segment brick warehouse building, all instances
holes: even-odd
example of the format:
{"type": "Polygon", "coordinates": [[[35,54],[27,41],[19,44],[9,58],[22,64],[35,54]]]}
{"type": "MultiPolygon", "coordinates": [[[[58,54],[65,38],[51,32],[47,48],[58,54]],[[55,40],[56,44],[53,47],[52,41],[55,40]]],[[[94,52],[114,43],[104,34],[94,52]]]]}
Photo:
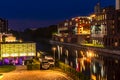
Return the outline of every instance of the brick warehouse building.
{"type": "Polygon", "coordinates": [[[105,47],[114,48],[119,48],[120,50],[120,35],[119,37],[120,33],[120,1],[118,0],[116,0],[116,9],[114,13],[114,25],[110,31],[109,29],[109,33],[111,34],[104,36],[104,45],[105,47]]]}

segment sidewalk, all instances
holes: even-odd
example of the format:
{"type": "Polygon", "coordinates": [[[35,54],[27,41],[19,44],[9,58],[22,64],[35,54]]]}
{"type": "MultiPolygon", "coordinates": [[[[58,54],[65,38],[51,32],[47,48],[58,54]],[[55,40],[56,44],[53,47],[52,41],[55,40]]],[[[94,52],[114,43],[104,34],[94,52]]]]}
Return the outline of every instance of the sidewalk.
{"type": "Polygon", "coordinates": [[[66,72],[63,70],[59,68],[51,68],[51,70],[60,71],[58,72],[64,73],[65,76],[65,73],[68,78],[68,80],[82,80],[80,79],[74,78],[76,77],[73,73],[67,72],[66,72]]]}

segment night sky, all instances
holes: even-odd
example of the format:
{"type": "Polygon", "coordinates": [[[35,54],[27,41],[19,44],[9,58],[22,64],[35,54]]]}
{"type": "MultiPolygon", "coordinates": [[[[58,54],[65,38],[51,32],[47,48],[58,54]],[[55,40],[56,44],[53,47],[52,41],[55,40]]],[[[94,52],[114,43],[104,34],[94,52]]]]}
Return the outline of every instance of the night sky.
{"type": "MultiPolygon", "coordinates": [[[[7,19],[9,23],[9,28],[16,30],[23,30],[27,28],[32,28],[45,27],[50,25],[59,23],[59,22],[64,20],[67,19],[78,16],[87,15],[88,15],[94,11],[94,7],[98,0],[1,0],[0,3],[0,17],[3,18],[7,19]]],[[[115,6],[115,0],[101,0],[101,6],[103,7],[111,5],[115,6]]]]}

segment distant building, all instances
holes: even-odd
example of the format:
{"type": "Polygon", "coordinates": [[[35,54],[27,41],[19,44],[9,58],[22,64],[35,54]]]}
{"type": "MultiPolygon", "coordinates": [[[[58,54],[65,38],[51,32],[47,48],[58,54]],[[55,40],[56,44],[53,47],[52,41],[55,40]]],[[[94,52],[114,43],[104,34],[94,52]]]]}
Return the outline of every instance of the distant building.
{"type": "Polygon", "coordinates": [[[24,64],[24,60],[29,59],[30,59],[36,56],[36,43],[32,42],[22,42],[22,40],[17,40],[15,36],[13,36],[13,34],[8,33],[8,24],[7,20],[5,20],[1,18],[0,19],[0,64],[15,64],[13,65],[18,64],[24,64]]]}
{"type": "Polygon", "coordinates": [[[120,33],[120,8],[119,10],[115,10],[114,17],[114,25],[110,27],[108,28],[110,28],[109,33],[108,35],[104,36],[104,46],[106,47],[113,48],[117,48],[115,49],[120,48],[120,35],[119,37],[120,33]]]}
{"type": "Polygon", "coordinates": [[[8,33],[8,21],[4,19],[0,18],[0,33],[8,33]]]}
{"type": "Polygon", "coordinates": [[[66,20],[58,24],[58,34],[57,34],[55,38],[54,36],[55,40],[57,40],[63,42],[67,42],[80,43],[81,45],[82,41],[86,41],[85,40],[90,34],[90,21],[89,17],[83,16],[78,16],[80,17],[75,17],[71,19],[66,20]],[[81,42],[80,38],[83,39],[81,42]]]}
{"type": "Polygon", "coordinates": [[[114,15],[115,11],[114,7],[106,7],[108,8],[103,8],[101,12],[95,13],[91,15],[91,20],[92,18],[91,25],[91,40],[93,44],[98,45],[103,45],[104,43],[104,39],[103,41],[104,36],[114,34],[114,32],[113,28],[115,27],[114,24],[115,20],[114,19],[114,15]]]}
{"type": "Polygon", "coordinates": [[[10,34],[0,33],[0,42],[10,42],[10,41],[12,42],[16,42],[16,37],[13,36],[13,34],[10,34]],[[9,38],[12,37],[14,37],[14,41],[13,38],[9,38]]]}
{"type": "MultiPolygon", "coordinates": [[[[117,48],[115,49],[119,48],[120,50],[120,35],[119,37],[120,33],[120,0],[116,0],[116,8],[114,12],[114,15],[109,16],[107,17],[112,17],[110,16],[114,17],[114,21],[112,22],[114,22],[113,26],[110,26],[109,28],[109,32],[108,30],[109,34],[105,36],[104,37],[104,46],[110,48],[117,48]]],[[[109,24],[111,24],[110,22],[109,24]]]]}
{"type": "Polygon", "coordinates": [[[15,37],[12,35],[8,36],[5,37],[5,42],[16,42],[16,37],[15,37]]]}
{"type": "Polygon", "coordinates": [[[22,60],[23,61],[29,58],[34,58],[32,57],[36,56],[36,43],[30,42],[3,42],[1,43],[0,44],[0,56],[2,60],[3,60],[5,64],[22,64],[22,60]]]}
{"type": "Polygon", "coordinates": [[[119,37],[120,33],[120,0],[116,0],[116,10],[114,7],[110,6],[103,8],[100,7],[100,2],[96,4],[96,6],[94,8],[94,13],[92,14],[88,17],[83,16],[77,17],[72,18],[64,21],[58,24],[58,33],[53,36],[53,39],[57,41],[64,42],[76,43],[78,44],[91,43],[95,45],[104,45],[104,47],[120,48],[120,35],[119,37]]]}

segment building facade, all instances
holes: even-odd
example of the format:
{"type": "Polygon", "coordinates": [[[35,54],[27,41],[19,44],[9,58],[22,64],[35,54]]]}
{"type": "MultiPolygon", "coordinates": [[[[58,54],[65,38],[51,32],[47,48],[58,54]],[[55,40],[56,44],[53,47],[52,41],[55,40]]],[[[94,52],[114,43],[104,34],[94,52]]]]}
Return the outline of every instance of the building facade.
{"type": "Polygon", "coordinates": [[[0,18],[0,33],[8,33],[8,21],[4,19],[0,18]]]}
{"type": "Polygon", "coordinates": [[[62,42],[71,42],[79,43],[83,42],[78,40],[82,39],[84,41],[87,37],[88,39],[88,37],[90,34],[90,21],[89,17],[83,16],[79,16],[81,17],[75,17],[68,20],[66,20],[58,24],[58,33],[55,38],[57,39],[54,39],[62,42]],[[56,38],[57,37],[59,38],[56,38]]]}
{"type": "Polygon", "coordinates": [[[114,48],[120,48],[120,35],[119,37],[120,33],[120,10],[115,10],[114,17],[114,24],[113,28],[112,25],[110,31],[109,29],[109,34],[105,36],[104,37],[104,45],[105,47],[114,48]]]}
{"type": "Polygon", "coordinates": [[[22,64],[22,61],[27,60],[25,59],[31,58],[35,56],[36,56],[36,44],[32,42],[2,42],[4,43],[0,43],[0,52],[1,56],[0,56],[4,63],[7,64],[22,64]]]}
{"type": "Polygon", "coordinates": [[[97,12],[97,13],[91,15],[91,20],[92,18],[91,25],[91,42],[96,45],[104,45],[104,39],[103,41],[104,36],[114,34],[114,29],[113,28],[115,27],[114,24],[115,21],[114,18],[115,9],[112,7],[109,7],[102,9],[101,12],[97,12]],[[92,16],[93,15],[95,16],[92,16]]]}
{"type": "MultiPolygon", "coordinates": [[[[112,15],[114,18],[114,23],[113,27],[111,26],[109,30],[109,34],[105,36],[104,37],[104,46],[110,48],[114,48],[118,49],[116,48],[120,49],[120,35],[119,37],[120,33],[120,0],[116,0],[116,8],[114,12],[114,15],[112,15]]],[[[111,24],[110,22],[109,24],[111,24]]]]}

